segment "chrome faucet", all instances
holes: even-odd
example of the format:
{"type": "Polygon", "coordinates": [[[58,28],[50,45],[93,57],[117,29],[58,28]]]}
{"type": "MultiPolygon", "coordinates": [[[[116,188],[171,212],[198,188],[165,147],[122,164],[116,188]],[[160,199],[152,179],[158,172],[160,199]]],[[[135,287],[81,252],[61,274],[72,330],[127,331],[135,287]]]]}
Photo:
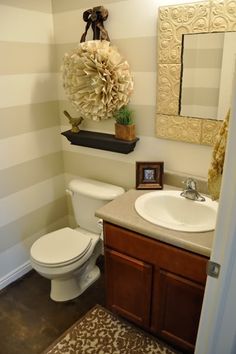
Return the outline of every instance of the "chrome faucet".
{"type": "Polygon", "coordinates": [[[191,178],[187,178],[183,183],[185,184],[185,188],[184,189],[181,193],[180,195],[188,199],[196,201],[201,201],[201,202],[205,201],[205,199],[197,190],[197,184],[195,180],[191,178]]]}

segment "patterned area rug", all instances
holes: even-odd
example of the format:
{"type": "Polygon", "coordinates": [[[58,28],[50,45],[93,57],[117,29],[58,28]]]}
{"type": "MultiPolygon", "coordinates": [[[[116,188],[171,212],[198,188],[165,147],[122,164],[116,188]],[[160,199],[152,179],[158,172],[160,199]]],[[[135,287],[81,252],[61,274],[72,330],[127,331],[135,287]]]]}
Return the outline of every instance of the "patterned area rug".
{"type": "Polygon", "coordinates": [[[70,328],[42,354],[172,354],[177,352],[164,345],[151,336],[147,335],[142,331],[134,327],[119,319],[102,307],[96,304],[83,318],[78,321],[70,328]]]}

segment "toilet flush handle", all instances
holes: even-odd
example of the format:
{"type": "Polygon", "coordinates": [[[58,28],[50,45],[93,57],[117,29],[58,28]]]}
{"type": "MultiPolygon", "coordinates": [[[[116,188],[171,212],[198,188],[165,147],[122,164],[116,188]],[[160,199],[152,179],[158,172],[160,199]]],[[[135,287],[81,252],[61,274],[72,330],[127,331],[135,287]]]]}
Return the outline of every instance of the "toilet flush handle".
{"type": "Polygon", "coordinates": [[[69,190],[71,189],[66,189],[66,194],[67,194],[71,196],[73,196],[73,191],[69,190]]]}

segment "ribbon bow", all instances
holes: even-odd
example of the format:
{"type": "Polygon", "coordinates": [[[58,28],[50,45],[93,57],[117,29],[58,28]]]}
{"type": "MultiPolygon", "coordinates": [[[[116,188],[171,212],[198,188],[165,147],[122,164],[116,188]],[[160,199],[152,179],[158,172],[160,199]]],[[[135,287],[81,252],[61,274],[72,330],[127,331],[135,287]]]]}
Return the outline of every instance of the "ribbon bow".
{"type": "Polygon", "coordinates": [[[104,6],[100,6],[87,10],[83,13],[83,20],[87,23],[85,29],[85,31],[82,36],[80,42],[85,42],[87,33],[90,26],[92,26],[93,34],[93,40],[97,40],[98,39],[110,41],[108,34],[108,33],[105,29],[103,23],[108,17],[108,10],[103,7],[104,6]]]}

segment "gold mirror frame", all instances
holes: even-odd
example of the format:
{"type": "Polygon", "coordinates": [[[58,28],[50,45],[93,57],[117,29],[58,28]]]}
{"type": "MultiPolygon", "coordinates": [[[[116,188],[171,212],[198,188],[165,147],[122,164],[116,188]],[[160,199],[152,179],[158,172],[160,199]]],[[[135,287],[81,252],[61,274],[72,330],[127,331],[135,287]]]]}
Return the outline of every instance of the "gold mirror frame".
{"type": "Polygon", "coordinates": [[[159,8],[158,33],[158,39],[157,98],[156,137],[198,144],[209,145],[213,145],[215,137],[223,121],[207,119],[179,116],[179,109],[180,90],[181,70],[182,40],[182,34],[221,32],[236,31],[236,0],[210,0],[197,3],[179,5],[175,6],[164,6],[159,8]]]}

